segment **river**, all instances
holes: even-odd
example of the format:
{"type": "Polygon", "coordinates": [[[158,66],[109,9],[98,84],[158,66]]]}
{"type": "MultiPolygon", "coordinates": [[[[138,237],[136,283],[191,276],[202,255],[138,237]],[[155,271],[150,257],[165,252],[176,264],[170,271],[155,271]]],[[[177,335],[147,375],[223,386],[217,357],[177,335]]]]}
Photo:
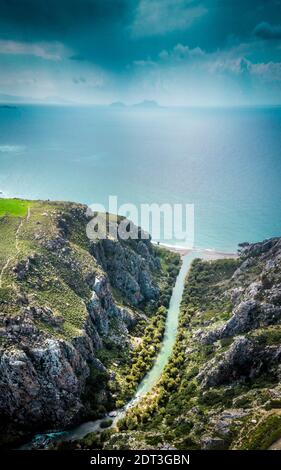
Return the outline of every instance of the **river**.
{"type": "Polygon", "coordinates": [[[206,250],[204,251],[192,251],[182,257],[182,265],[176,280],[171,297],[167,315],[164,336],[161,348],[151,369],[145,376],[139,385],[133,398],[121,409],[109,413],[101,419],[85,422],[69,430],[58,432],[51,432],[35,435],[31,442],[21,447],[21,449],[29,449],[43,446],[48,447],[52,442],[77,440],[92,432],[97,432],[103,430],[100,426],[105,419],[113,418],[112,426],[114,426],[120,418],[124,416],[127,410],[133,406],[146,394],[151,390],[160,378],[163,371],[170,357],[176,340],[180,307],[184,286],[184,282],[192,261],[196,258],[211,259],[222,258],[232,256],[227,254],[210,252],[206,250]]]}

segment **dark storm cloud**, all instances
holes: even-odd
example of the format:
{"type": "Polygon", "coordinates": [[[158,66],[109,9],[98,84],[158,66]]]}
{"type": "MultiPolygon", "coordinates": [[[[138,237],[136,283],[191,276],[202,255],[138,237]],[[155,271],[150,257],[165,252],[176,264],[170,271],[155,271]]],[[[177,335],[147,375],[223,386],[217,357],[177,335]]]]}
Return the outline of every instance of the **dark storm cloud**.
{"type": "Polygon", "coordinates": [[[75,61],[89,61],[106,68],[115,71],[123,69],[134,60],[140,60],[147,56],[156,57],[162,49],[170,49],[178,43],[187,45],[191,48],[200,47],[205,50],[210,51],[226,47],[236,41],[251,41],[253,28],[258,24],[254,34],[277,38],[280,32],[278,28],[269,27],[280,14],[280,0],[253,0],[0,0],[0,23],[1,39],[30,42],[51,41],[60,41],[71,51],[69,58],[75,61]]]}
{"type": "Polygon", "coordinates": [[[74,33],[86,27],[92,26],[93,28],[111,23],[116,19],[122,17],[127,10],[128,0],[0,0],[1,12],[1,23],[5,33],[14,32],[17,27],[20,33],[28,36],[37,35],[45,37],[54,35],[56,38],[65,36],[64,34],[74,33]]]}
{"type": "Polygon", "coordinates": [[[281,39],[281,24],[279,25],[270,25],[269,23],[263,22],[259,24],[255,27],[254,34],[262,39],[271,40],[281,39]]]}
{"type": "Polygon", "coordinates": [[[83,92],[83,100],[88,103],[88,94],[92,90],[91,101],[125,99],[129,95],[140,94],[133,100],[171,96],[170,100],[180,102],[187,89],[198,89],[199,98],[203,89],[211,94],[209,81],[213,79],[212,89],[219,88],[218,97],[226,83],[234,96],[248,76],[247,86],[250,90],[251,83],[263,92],[263,79],[274,81],[277,92],[281,89],[281,50],[280,46],[281,0],[0,0],[0,85],[6,94],[21,93],[38,97],[53,94],[80,100],[83,92]],[[34,91],[34,85],[27,87],[36,74],[38,86],[34,91]],[[223,77],[220,84],[216,77],[223,77]]]}
{"type": "Polygon", "coordinates": [[[0,23],[1,39],[32,42],[47,41],[57,41],[61,42],[73,51],[72,60],[82,58],[109,66],[111,60],[116,63],[116,49],[120,51],[120,58],[125,57],[122,53],[124,40],[123,35],[123,28],[130,20],[129,18],[133,10],[129,5],[135,3],[130,0],[0,0],[0,23]]]}

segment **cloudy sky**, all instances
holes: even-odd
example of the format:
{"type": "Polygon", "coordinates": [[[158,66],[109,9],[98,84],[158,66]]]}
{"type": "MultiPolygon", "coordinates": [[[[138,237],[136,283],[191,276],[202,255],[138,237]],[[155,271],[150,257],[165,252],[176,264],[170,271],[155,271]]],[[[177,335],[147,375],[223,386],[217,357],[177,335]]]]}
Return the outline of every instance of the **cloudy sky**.
{"type": "Polygon", "coordinates": [[[120,100],[129,104],[146,99],[156,100],[163,105],[228,105],[281,104],[281,0],[0,0],[0,100],[18,100],[54,103],[68,102],[105,104],[120,100]]]}

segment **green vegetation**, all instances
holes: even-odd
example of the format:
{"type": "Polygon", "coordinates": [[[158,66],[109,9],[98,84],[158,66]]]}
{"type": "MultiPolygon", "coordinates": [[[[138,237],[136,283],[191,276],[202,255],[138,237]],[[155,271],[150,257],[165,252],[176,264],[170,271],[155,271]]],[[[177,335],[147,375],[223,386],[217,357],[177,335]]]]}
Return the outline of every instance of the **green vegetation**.
{"type": "Polygon", "coordinates": [[[262,346],[266,346],[277,345],[281,343],[281,325],[273,325],[275,326],[270,326],[266,328],[262,329],[255,330],[255,331],[248,334],[247,336],[262,346]]]}
{"type": "Polygon", "coordinates": [[[223,320],[227,319],[231,311],[232,305],[229,297],[222,295],[224,291],[225,281],[229,279],[240,263],[237,259],[221,259],[214,261],[206,262],[196,259],[193,263],[184,292],[182,302],[182,309],[184,314],[188,310],[192,315],[196,308],[200,310],[200,319],[209,320],[216,319],[223,320]]]}
{"type": "Polygon", "coordinates": [[[7,261],[10,257],[14,256],[15,252],[15,237],[20,221],[16,218],[10,218],[9,224],[6,217],[2,217],[0,220],[0,271],[2,270],[7,261]]]}
{"type": "Polygon", "coordinates": [[[157,354],[160,349],[165,329],[165,323],[167,312],[166,308],[162,306],[158,308],[156,313],[146,327],[140,344],[133,350],[129,368],[127,375],[125,377],[125,382],[126,382],[124,391],[123,400],[131,397],[145,374],[152,366],[157,354]]]}
{"type": "Polygon", "coordinates": [[[180,269],[181,262],[180,257],[177,253],[164,249],[159,246],[154,246],[154,251],[160,260],[161,266],[161,271],[155,273],[155,281],[160,289],[160,297],[157,305],[158,307],[163,306],[168,308],[170,299],[175,281],[180,269]]]}
{"type": "Polygon", "coordinates": [[[12,199],[0,198],[0,217],[2,217],[6,215],[17,217],[24,217],[27,215],[27,211],[29,204],[30,206],[30,201],[26,201],[18,199],[12,199]]]}
{"type": "Polygon", "coordinates": [[[240,448],[250,450],[267,450],[270,446],[272,444],[281,437],[281,414],[269,414],[261,419],[255,427],[251,430],[245,438],[240,448]]]}
{"type": "Polygon", "coordinates": [[[89,409],[88,413],[90,418],[93,419],[101,418],[106,412],[114,407],[114,402],[111,396],[110,392],[108,388],[109,378],[109,374],[107,370],[102,369],[98,368],[94,365],[90,365],[90,374],[87,380],[86,387],[83,398],[84,398],[84,402],[88,404],[89,409]],[[102,395],[106,395],[106,399],[101,400],[100,398],[102,395]]]}

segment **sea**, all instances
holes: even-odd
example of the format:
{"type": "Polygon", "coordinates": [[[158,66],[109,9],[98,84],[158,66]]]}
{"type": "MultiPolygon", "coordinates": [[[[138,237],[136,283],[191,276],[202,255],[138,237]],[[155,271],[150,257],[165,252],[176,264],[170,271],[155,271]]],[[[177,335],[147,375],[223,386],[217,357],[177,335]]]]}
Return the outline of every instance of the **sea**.
{"type": "MultiPolygon", "coordinates": [[[[281,236],[281,107],[209,108],[158,108],[146,109],[130,107],[94,106],[0,105],[0,189],[2,197],[22,197],[28,199],[40,199],[63,200],[102,205],[107,208],[110,195],[118,197],[118,205],[133,204],[140,209],[141,204],[194,204],[194,246],[201,249],[212,249],[222,251],[236,251],[238,243],[260,241],[273,236],[281,236]]],[[[183,246],[184,242],[174,237],[167,241],[161,231],[159,240],[168,244],[183,246]]]]}

